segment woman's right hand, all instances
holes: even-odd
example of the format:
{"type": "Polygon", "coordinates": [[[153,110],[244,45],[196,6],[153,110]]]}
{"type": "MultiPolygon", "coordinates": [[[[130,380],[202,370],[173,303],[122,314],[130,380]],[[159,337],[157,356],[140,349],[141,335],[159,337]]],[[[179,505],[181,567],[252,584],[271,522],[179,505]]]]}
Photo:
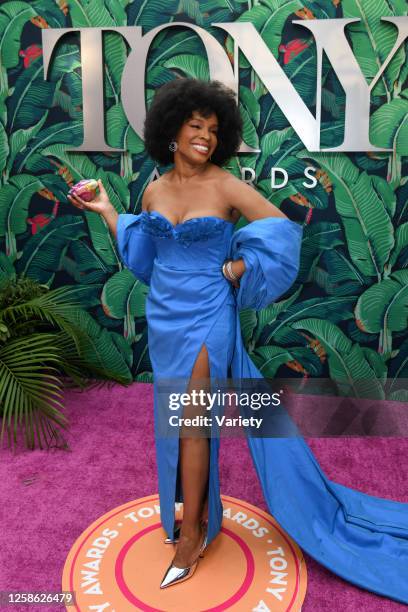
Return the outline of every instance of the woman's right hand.
{"type": "Polygon", "coordinates": [[[84,200],[78,196],[72,195],[67,195],[67,199],[76,207],[80,209],[83,209],[100,214],[103,214],[114,208],[103,185],[100,179],[98,181],[99,193],[93,200],[88,202],[84,200]]]}

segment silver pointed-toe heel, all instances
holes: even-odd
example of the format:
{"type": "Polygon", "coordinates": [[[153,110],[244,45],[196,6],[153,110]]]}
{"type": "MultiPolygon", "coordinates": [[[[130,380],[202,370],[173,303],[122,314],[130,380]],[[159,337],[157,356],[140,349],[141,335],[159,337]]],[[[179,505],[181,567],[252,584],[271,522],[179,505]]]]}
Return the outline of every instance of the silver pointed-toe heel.
{"type": "Polygon", "coordinates": [[[175,524],[174,531],[174,539],[167,537],[164,541],[165,544],[176,544],[179,540],[180,535],[181,525],[176,526],[175,524]]]}
{"type": "Polygon", "coordinates": [[[172,585],[182,582],[186,580],[192,576],[198,564],[198,558],[191,566],[185,568],[179,568],[172,564],[168,568],[162,581],[160,585],[160,589],[166,588],[172,585]]]}
{"type": "Polygon", "coordinates": [[[180,568],[171,563],[166,571],[161,583],[160,588],[162,589],[184,581],[192,577],[197,567],[199,559],[204,556],[203,554],[207,546],[207,532],[205,531],[204,539],[202,544],[198,555],[195,561],[191,565],[185,568],[180,568]]]}

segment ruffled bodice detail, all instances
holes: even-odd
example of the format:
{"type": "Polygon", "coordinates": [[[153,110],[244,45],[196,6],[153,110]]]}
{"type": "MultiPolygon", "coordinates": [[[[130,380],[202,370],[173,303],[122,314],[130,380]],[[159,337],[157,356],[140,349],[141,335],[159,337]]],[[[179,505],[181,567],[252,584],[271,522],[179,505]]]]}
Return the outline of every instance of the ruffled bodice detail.
{"type": "Polygon", "coordinates": [[[143,211],[140,215],[140,221],[144,232],[159,238],[172,238],[184,247],[190,246],[193,242],[200,241],[204,241],[222,234],[227,220],[213,216],[207,216],[192,218],[174,226],[172,223],[157,211],[143,211]]]}

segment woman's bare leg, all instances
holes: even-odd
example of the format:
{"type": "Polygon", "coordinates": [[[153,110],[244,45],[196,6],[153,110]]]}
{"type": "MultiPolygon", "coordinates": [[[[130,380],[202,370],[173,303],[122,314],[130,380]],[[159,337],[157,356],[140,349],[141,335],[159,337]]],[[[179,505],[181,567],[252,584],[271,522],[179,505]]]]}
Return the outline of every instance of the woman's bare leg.
{"type": "MultiPolygon", "coordinates": [[[[208,486],[210,449],[209,440],[202,429],[198,427],[194,429],[193,437],[185,437],[193,432],[193,427],[182,427],[180,438],[180,451],[179,456],[183,497],[183,519],[175,556],[172,562],[179,567],[189,567],[197,557],[203,538],[203,533],[200,523],[207,504],[207,494],[208,486]]],[[[210,375],[207,350],[204,344],[195,363],[192,373],[188,391],[203,389],[208,392],[210,375]]],[[[200,414],[209,416],[204,405],[194,406],[184,406],[183,416],[189,418],[200,414]]]]}
{"type": "Polygon", "coordinates": [[[202,514],[202,518],[204,521],[208,521],[208,495],[207,495],[204,502],[202,514]]]}

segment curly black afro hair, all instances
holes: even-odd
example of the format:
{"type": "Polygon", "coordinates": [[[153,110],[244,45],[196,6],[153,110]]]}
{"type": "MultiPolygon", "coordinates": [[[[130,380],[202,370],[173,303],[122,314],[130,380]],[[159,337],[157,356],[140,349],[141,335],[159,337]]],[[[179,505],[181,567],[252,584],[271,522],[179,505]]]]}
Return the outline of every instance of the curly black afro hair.
{"type": "Polygon", "coordinates": [[[218,143],[211,159],[212,163],[221,166],[236,152],[240,144],[242,136],[242,121],[234,92],[219,81],[206,81],[190,78],[177,78],[162,86],[156,91],[153,101],[147,113],[144,125],[144,136],[146,149],[151,158],[165,165],[173,163],[173,154],[168,147],[170,142],[175,139],[183,123],[192,116],[193,111],[198,111],[203,117],[209,117],[212,113],[216,114],[218,121],[218,143]]]}

